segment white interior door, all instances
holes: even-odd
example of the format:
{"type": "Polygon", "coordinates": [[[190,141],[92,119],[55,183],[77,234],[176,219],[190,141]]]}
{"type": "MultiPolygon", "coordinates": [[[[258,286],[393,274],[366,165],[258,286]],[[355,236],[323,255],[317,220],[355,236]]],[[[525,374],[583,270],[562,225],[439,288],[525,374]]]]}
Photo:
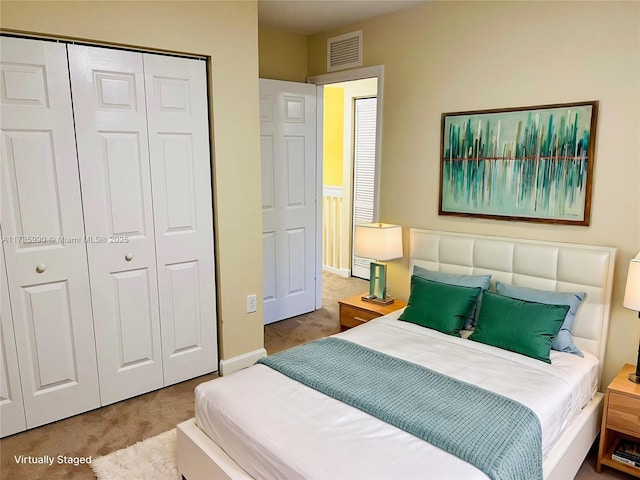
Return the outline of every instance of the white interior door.
{"type": "MultiPolygon", "coordinates": [[[[0,248],[0,437],[4,437],[26,429],[26,422],[20,382],[18,363],[11,310],[9,298],[9,293],[3,252],[0,248]]],[[[0,229],[0,236],[3,234],[0,229]]]]}
{"type": "Polygon", "coordinates": [[[215,301],[213,227],[209,141],[206,62],[199,60],[144,54],[144,60],[149,140],[154,206],[155,232],[163,355],[164,380],[167,385],[217,370],[217,325],[215,301]]]}
{"type": "Polygon", "coordinates": [[[1,136],[0,195],[1,199],[0,220],[4,237],[3,243],[27,424],[30,428],[100,406],[92,317],[77,160],[66,51],[65,44],[3,37],[0,44],[2,50],[1,81],[1,136]]]}
{"type": "Polygon", "coordinates": [[[264,320],[265,324],[299,315],[314,310],[316,294],[316,169],[316,86],[308,84],[260,79],[261,160],[262,178],[264,309],[264,320]]]}
{"type": "MultiPolygon", "coordinates": [[[[354,232],[356,224],[370,223],[374,221],[375,190],[376,160],[376,137],[377,97],[359,98],[354,100],[354,141],[353,164],[353,220],[352,227],[354,232]]],[[[369,280],[370,274],[370,260],[352,255],[352,276],[369,280]]]]}
{"type": "Polygon", "coordinates": [[[86,232],[89,240],[87,244],[102,404],[107,404],[162,387],[163,379],[152,200],[144,86],[143,61],[141,53],[75,45],[68,46],[86,232]]]}

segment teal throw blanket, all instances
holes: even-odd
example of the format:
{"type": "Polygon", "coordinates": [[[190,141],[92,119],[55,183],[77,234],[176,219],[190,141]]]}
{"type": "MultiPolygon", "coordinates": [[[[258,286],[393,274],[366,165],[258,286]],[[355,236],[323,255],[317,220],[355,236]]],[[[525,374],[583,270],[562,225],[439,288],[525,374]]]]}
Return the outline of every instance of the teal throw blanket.
{"type": "Polygon", "coordinates": [[[542,480],[542,446],[540,422],[534,412],[527,407],[511,399],[420,366],[339,338],[330,337],[298,346],[257,361],[295,380],[410,433],[472,464],[494,480],[542,480]]]}

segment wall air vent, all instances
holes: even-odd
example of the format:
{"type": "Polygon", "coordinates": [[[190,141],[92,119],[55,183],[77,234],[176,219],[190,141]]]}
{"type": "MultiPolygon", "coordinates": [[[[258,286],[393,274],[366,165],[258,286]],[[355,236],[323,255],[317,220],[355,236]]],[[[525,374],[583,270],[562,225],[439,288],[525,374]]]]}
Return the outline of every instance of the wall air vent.
{"type": "Polygon", "coordinates": [[[362,30],[360,30],[327,39],[327,71],[334,71],[362,65],[362,30]]]}

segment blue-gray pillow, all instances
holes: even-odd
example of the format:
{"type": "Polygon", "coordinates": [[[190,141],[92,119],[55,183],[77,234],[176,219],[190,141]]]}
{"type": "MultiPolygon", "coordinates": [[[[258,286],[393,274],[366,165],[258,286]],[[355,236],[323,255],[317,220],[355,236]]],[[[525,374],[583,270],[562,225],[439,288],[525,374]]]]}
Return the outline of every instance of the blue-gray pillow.
{"type": "Polygon", "coordinates": [[[572,329],[576,314],[580,305],[587,295],[585,292],[562,292],[542,290],[526,287],[512,285],[498,281],[496,284],[496,293],[518,299],[553,305],[568,305],[569,309],[560,330],[554,339],[552,345],[552,349],[573,354],[584,357],[583,354],[574,343],[572,336],[572,329]]]}
{"type": "MultiPolygon", "coordinates": [[[[415,265],[413,269],[413,274],[424,279],[445,284],[474,288],[479,287],[484,291],[489,288],[491,278],[491,274],[483,275],[473,275],[453,274],[428,270],[428,269],[415,265]]],[[[470,330],[475,326],[482,298],[482,292],[477,298],[476,303],[467,316],[463,328],[465,330],[470,330]]]]}

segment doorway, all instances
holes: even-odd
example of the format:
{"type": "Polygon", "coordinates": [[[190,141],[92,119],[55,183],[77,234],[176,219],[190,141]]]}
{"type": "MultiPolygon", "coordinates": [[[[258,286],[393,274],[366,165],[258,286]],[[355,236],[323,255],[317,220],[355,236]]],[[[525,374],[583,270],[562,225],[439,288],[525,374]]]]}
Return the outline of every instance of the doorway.
{"type": "Polygon", "coordinates": [[[324,109],[323,132],[323,239],[322,243],[323,253],[322,265],[324,270],[341,275],[369,279],[369,260],[353,256],[352,250],[354,225],[373,222],[374,218],[376,191],[375,187],[376,169],[377,78],[364,79],[325,85],[323,104],[324,109]]]}
{"type": "Polygon", "coordinates": [[[369,280],[369,260],[353,256],[353,233],[356,224],[374,222],[378,217],[379,165],[380,149],[382,100],[383,66],[377,66],[308,78],[309,82],[320,85],[318,95],[319,126],[321,126],[318,158],[322,159],[322,225],[318,228],[322,233],[322,270],[345,277],[353,276],[369,280]]]}

